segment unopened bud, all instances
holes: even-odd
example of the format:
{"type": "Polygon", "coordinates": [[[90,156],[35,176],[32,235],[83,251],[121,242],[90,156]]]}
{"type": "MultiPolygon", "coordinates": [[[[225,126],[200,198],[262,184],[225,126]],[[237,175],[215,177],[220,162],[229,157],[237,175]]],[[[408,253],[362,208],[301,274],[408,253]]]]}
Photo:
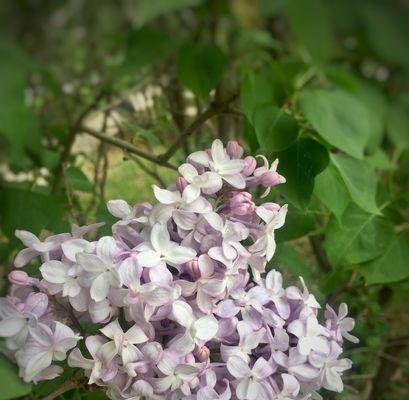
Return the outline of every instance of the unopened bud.
{"type": "Polygon", "coordinates": [[[184,189],[185,189],[188,184],[185,178],[182,177],[178,177],[176,181],[176,186],[178,190],[182,193],[184,189]]]}
{"type": "Polygon", "coordinates": [[[208,347],[204,346],[202,346],[195,354],[196,359],[200,362],[204,362],[209,359],[210,355],[210,351],[208,347]]]}
{"type": "Polygon", "coordinates": [[[8,276],[9,281],[13,284],[21,286],[25,286],[29,284],[29,279],[30,279],[27,273],[23,271],[19,270],[15,270],[11,272],[10,272],[8,276]]]}
{"type": "Polygon", "coordinates": [[[260,179],[260,184],[265,187],[271,187],[281,183],[281,176],[276,172],[272,171],[268,171],[263,174],[260,179]]]}
{"type": "Polygon", "coordinates": [[[230,201],[230,208],[233,214],[241,216],[243,216],[247,214],[252,212],[255,208],[255,205],[253,201],[252,202],[252,197],[250,193],[246,192],[240,192],[233,196],[230,201]]]}
{"type": "Polygon", "coordinates": [[[232,140],[227,143],[227,145],[226,150],[228,155],[236,159],[241,158],[244,152],[243,148],[241,147],[237,141],[233,140],[232,140]]]}
{"type": "Polygon", "coordinates": [[[243,170],[241,172],[243,175],[248,176],[252,175],[257,165],[257,162],[255,158],[251,156],[248,156],[244,158],[245,166],[243,170]]]}
{"type": "Polygon", "coordinates": [[[197,257],[195,257],[195,258],[189,261],[184,264],[184,270],[191,278],[195,280],[199,279],[201,275],[197,257]]]}

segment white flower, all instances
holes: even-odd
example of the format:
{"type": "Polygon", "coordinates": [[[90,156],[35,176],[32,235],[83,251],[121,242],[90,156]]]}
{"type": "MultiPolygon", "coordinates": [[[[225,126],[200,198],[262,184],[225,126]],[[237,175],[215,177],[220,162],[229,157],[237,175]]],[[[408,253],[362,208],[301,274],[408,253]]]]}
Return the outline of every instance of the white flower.
{"type": "Polygon", "coordinates": [[[245,182],[244,178],[240,173],[245,166],[244,160],[236,159],[231,159],[223,146],[223,144],[219,139],[215,139],[212,144],[210,155],[206,151],[201,151],[193,153],[188,158],[194,162],[209,168],[209,169],[217,174],[230,185],[238,189],[245,189],[245,182]]]}
{"type": "Polygon", "coordinates": [[[211,194],[215,193],[221,189],[222,185],[222,180],[218,174],[213,172],[206,172],[201,175],[199,175],[196,169],[191,164],[185,163],[180,166],[178,170],[180,174],[184,177],[188,184],[184,190],[182,196],[184,200],[188,203],[190,203],[195,200],[200,196],[202,189],[206,194],[211,194]]]}
{"type": "Polygon", "coordinates": [[[77,271],[77,267],[68,265],[60,261],[56,260],[51,260],[46,262],[40,267],[40,271],[43,277],[46,281],[55,285],[58,291],[62,291],[63,296],[75,297],[80,293],[81,289],[76,275],[77,271]]]}
{"type": "Polygon", "coordinates": [[[140,352],[135,345],[143,343],[149,340],[148,338],[141,328],[135,324],[126,332],[124,333],[117,319],[100,330],[104,335],[114,341],[117,353],[121,355],[124,366],[138,358],[140,352]]]}
{"type": "Polygon", "coordinates": [[[151,379],[152,385],[156,393],[163,393],[169,389],[176,392],[180,389],[185,396],[177,397],[178,398],[184,398],[191,393],[189,384],[196,378],[199,372],[198,368],[192,365],[186,364],[179,364],[179,356],[169,348],[162,353],[162,357],[157,364],[157,367],[163,376],[163,377],[151,379]]]}
{"type": "Polygon", "coordinates": [[[65,360],[67,351],[76,346],[77,342],[81,337],[76,334],[67,326],[57,321],[55,323],[54,333],[48,326],[40,323],[37,330],[31,332],[32,337],[27,342],[25,346],[15,353],[23,377],[26,382],[34,380],[40,373],[44,373],[45,370],[50,367],[53,360],[60,361],[65,360]]]}
{"type": "Polygon", "coordinates": [[[320,352],[327,353],[329,349],[328,341],[325,336],[328,336],[326,329],[318,323],[318,321],[315,315],[310,315],[305,322],[298,319],[291,322],[288,327],[288,332],[292,333],[299,339],[297,347],[300,354],[303,355],[308,356],[312,350],[320,352]]]}
{"type": "Polygon", "coordinates": [[[328,390],[339,392],[343,392],[343,383],[341,377],[343,372],[351,368],[352,362],[348,359],[338,359],[342,352],[342,348],[334,341],[331,341],[331,347],[327,353],[317,352],[312,352],[308,358],[309,362],[315,367],[320,369],[320,376],[319,376],[322,386],[328,390]]]}
{"type": "Polygon", "coordinates": [[[27,339],[29,333],[36,329],[38,321],[46,312],[48,307],[48,297],[43,293],[31,293],[25,301],[23,310],[17,308],[9,299],[0,298],[0,336],[6,338],[6,344],[9,349],[16,350],[22,347],[27,339]]]}
{"type": "Polygon", "coordinates": [[[90,297],[97,302],[104,300],[108,294],[111,286],[114,287],[120,287],[121,282],[117,271],[114,264],[115,256],[117,252],[117,248],[115,240],[111,237],[103,237],[98,241],[96,251],[97,255],[82,252],[77,254],[76,256],[78,264],[88,273],[88,284],[90,284],[90,297]]]}
{"type": "Polygon", "coordinates": [[[182,336],[171,342],[170,347],[176,351],[177,353],[182,355],[187,354],[193,350],[196,344],[200,346],[204,345],[208,341],[212,339],[216,335],[218,328],[218,323],[216,319],[213,315],[209,315],[196,319],[192,309],[185,301],[178,300],[173,303],[172,310],[173,318],[182,326],[186,328],[185,332],[182,336]]]}
{"type": "Polygon", "coordinates": [[[267,261],[270,261],[274,254],[276,246],[275,240],[275,236],[274,231],[284,225],[286,214],[288,209],[288,205],[283,205],[277,213],[274,212],[262,206],[258,207],[256,211],[257,215],[266,223],[263,228],[262,226],[263,231],[254,244],[250,246],[249,250],[253,253],[257,253],[259,255],[266,255],[267,261]]]}
{"type": "Polygon", "coordinates": [[[152,228],[150,235],[150,242],[145,242],[138,246],[137,246],[136,250],[140,251],[138,258],[139,262],[145,267],[153,267],[157,265],[161,262],[165,262],[173,266],[177,267],[186,262],[191,260],[196,255],[196,251],[194,249],[178,245],[177,243],[171,241],[170,238],[169,232],[166,225],[161,223],[157,223],[152,228]]]}
{"type": "Polygon", "coordinates": [[[241,400],[265,400],[270,399],[268,388],[261,383],[274,372],[273,371],[272,367],[263,357],[259,357],[255,363],[252,369],[250,369],[247,363],[241,357],[233,356],[228,359],[227,368],[231,375],[232,375],[237,379],[238,383],[236,389],[237,398],[241,400]]]}

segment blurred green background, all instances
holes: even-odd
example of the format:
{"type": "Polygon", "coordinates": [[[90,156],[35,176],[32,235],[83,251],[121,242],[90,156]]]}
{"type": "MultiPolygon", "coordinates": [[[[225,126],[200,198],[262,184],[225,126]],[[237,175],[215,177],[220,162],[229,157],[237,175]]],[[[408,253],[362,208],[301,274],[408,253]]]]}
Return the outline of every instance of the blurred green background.
{"type": "MultiPolygon", "coordinates": [[[[26,229],[42,237],[49,233],[69,230],[71,223],[83,224],[99,221],[113,222],[104,205],[108,199],[122,198],[131,203],[152,201],[151,184],[169,185],[177,175],[172,166],[180,164],[189,152],[208,147],[214,138],[240,140],[248,152],[280,158],[279,172],[287,178],[287,184],[278,186],[268,198],[273,201],[290,204],[287,224],[277,235],[278,249],[270,265],[283,271],[288,281],[295,282],[300,273],[320,300],[336,305],[345,300],[357,322],[355,334],[362,340],[359,345],[347,346],[345,354],[354,361],[354,367],[345,377],[345,392],[339,395],[323,393],[324,399],[373,400],[409,399],[409,280],[408,174],[409,148],[409,16],[407,0],[218,0],[2,0],[0,4],[0,278],[3,296],[7,291],[6,278],[20,244],[14,236],[15,229],[26,229]]],[[[71,372],[54,381],[31,386],[21,384],[11,363],[0,355],[0,399],[42,399],[58,387],[71,372]]],[[[66,399],[105,399],[103,392],[78,388],[60,397],[66,399]]]]}

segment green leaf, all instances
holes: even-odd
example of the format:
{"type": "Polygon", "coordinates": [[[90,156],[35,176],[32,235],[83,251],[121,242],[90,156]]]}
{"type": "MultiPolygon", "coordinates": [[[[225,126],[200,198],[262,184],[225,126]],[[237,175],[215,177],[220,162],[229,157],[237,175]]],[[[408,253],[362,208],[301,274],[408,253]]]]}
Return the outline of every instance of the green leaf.
{"type": "Polygon", "coordinates": [[[179,54],[177,66],[177,74],[181,82],[197,96],[202,98],[207,96],[212,89],[216,86],[220,79],[227,60],[218,46],[211,44],[190,44],[183,47],[179,54]]]}
{"type": "Polygon", "coordinates": [[[388,157],[387,153],[382,148],[378,148],[374,153],[367,157],[368,162],[376,169],[379,170],[394,170],[396,167],[388,157]]]}
{"type": "Polygon", "coordinates": [[[11,241],[19,241],[13,236],[16,229],[27,230],[35,234],[39,234],[43,228],[53,232],[58,232],[68,227],[64,219],[64,215],[67,208],[66,199],[63,197],[51,196],[38,192],[34,192],[18,188],[7,187],[0,192],[0,225],[3,232],[11,241]]]}
{"type": "Polygon", "coordinates": [[[350,196],[355,203],[364,210],[370,213],[378,213],[379,211],[376,203],[377,179],[374,169],[368,161],[364,160],[358,160],[347,155],[341,154],[331,154],[331,160],[338,171],[343,181],[350,196]]]}
{"type": "Polygon", "coordinates": [[[326,148],[316,141],[308,138],[301,138],[293,145],[281,153],[276,154],[280,161],[279,168],[280,173],[286,178],[287,182],[279,186],[279,190],[285,196],[297,207],[302,209],[308,206],[313,190],[315,176],[325,169],[328,164],[329,160],[328,152],[326,148]]]}
{"type": "Polygon", "coordinates": [[[0,354],[0,374],[2,382],[2,386],[0,392],[0,400],[5,400],[18,398],[22,396],[26,395],[31,392],[31,384],[25,383],[18,375],[18,370],[16,365],[11,363],[6,357],[0,354]]]}
{"type": "Polygon", "coordinates": [[[76,190],[84,192],[93,192],[93,186],[84,173],[80,168],[74,166],[70,166],[65,173],[65,177],[68,187],[72,190],[76,190]]]}
{"type": "Polygon", "coordinates": [[[384,254],[377,258],[369,262],[362,267],[362,273],[364,276],[367,284],[383,283],[389,283],[399,281],[409,277],[408,258],[409,260],[409,231],[404,231],[399,234],[394,236],[384,254]]]}
{"type": "Polygon", "coordinates": [[[38,121],[31,110],[25,103],[25,91],[27,87],[29,74],[37,68],[33,60],[20,49],[21,48],[10,39],[4,36],[0,36],[0,58],[2,61],[0,64],[0,136],[2,136],[0,143],[1,149],[1,155],[19,160],[19,164],[22,165],[21,156],[25,153],[30,155],[39,154],[41,150],[41,146],[38,121]]]}
{"type": "Polygon", "coordinates": [[[303,212],[294,207],[293,205],[289,204],[288,212],[286,218],[286,222],[284,226],[280,229],[276,231],[276,239],[277,243],[282,242],[293,240],[301,237],[306,235],[315,229],[315,219],[313,214],[309,212],[303,212]]]}
{"type": "Polygon", "coordinates": [[[397,3],[389,4],[387,1],[384,5],[371,2],[366,5],[363,11],[363,15],[366,22],[366,30],[367,36],[372,47],[378,55],[387,60],[409,69],[409,57],[408,46],[409,28],[407,23],[408,15],[407,9],[404,9],[397,6],[397,3]]]}
{"type": "Polygon", "coordinates": [[[326,230],[325,243],[325,248],[331,265],[335,267],[361,263],[372,259],[382,254],[388,246],[393,234],[393,224],[387,219],[378,215],[368,213],[351,203],[345,211],[340,222],[333,216],[329,222],[326,230]]]}
{"type": "Polygon", "coordinates": [[[307,119],[323,138],[329,143],[350,155],[357,158],[363,158],[364,150],[373,132],[372,111],[350,93],[339,89],[335,90],[315,89],[317,90],[306,90],[301,95],[301,109],[307,119]]]}
{"type": "Polygon", "coordinates": [[[135,20],[137,25],[140,26],[162,15],[177,11],[184,8],[197,6],[204,2],[201,0],[137,0],[135,1],[136,15],[135,20]]]}
{"type": "Polygon", "coordinates": [[[140,29],[131,31],[131,32],[128,38],[127,49],[124,59],[119,69],[121,73],[130,73],[132,74],[139,73],[142,68],[147,67],[166,56],[179,45],[179,41],[177,37],[167,35],[165,32],[153,29],[149,27],[144,27],[140,29]]]}
{"type": "Polygon", "coordinates": [[[333,46],[333,30],[331,16],[328,9],[327,4],[324,0],[287,0],[287,12],[290,24],[298,41],[303,44],[309,53],[313,61],[317,64],[324,64],[331,58],[333,46]]]}
{"type": "Polygon", "coordinates": [[[337,170],[331,160],[328,167],[315,178],[314,194],[339,220],[351,200],[350,196],[337,170]]]}
{"type": "Polygon", "coordinates": [[[409,107],[405,107],[405,105],[402,101],[402,103],[396,103],[391,106],[388,114],[387,123],[387,134],[392,143],[400,149],[404,149],[409,147],[409,107]]]}
{"type": "Polygon", "coordinates": [[[280,110],[275,104],[266,104],[255,109],[254,116],[254,126],[258,141],[262,149],[268,152],[282,151],[290,146],[296,141],[298,134],[298,124],[294,117],[282,108],[280,110]]]}
{"type": "Polygon", "coordinates": [[[343,282],[347,281],[349,273],[346,269],[341,268],[337,268],[332,270],[324,276],[319,280],[319,287],[320,291],[326,295],[333,294],[340,286],[343,282]]]}
{"type": "Polygon", "coordinates": [[[243,110],[248,120],[253,124],[254,111],[260,106],[270,103],[274,103],[275,99],[274,84],[270,76],[264,73],[257,73],[250,71],[245,76],[241,83],[240,94],[243,110]]]}
{"type": "Polygon", "coordinates": [[[312,266],[305,262],[305,258],[301,256],[298,252],[292,245],[288,244],[279,244],[277,248],[272,260],[270,269],[275,268],[279,271],[285,270],[289,271],[296,276],[302,276],[309,281],[312,273],[312,266]]]}

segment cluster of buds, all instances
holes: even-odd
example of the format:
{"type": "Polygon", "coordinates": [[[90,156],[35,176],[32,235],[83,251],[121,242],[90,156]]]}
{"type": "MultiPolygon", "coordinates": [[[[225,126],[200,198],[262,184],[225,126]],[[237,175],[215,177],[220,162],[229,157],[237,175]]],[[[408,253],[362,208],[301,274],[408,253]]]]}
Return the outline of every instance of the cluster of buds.
{"type": "Polygon", "coordinates": [[[121,199],[108,202],[109,212],[120,220],[112,226],[112,236],[105,236],[93,241],[83,239],[87,233],[97,229],[101,224],[73,228],[72,232],[51,236],[43,242],[28,231],[16,231],[26,247],[16,257],[15,266],[20,269],[37,257],[42,258],[38,274],[32,278],[22,270],[13,270],[8,277],[12,285],[9,296],[0,299],[0,335],[14,355],[23,380],[36,382],[57,377],[63,370],[61,361],[66,360],[69,366],[82,369],[89,382],[104,388],[110,399],[218,399],[263,400],[316,399],[321,388],[340,392],[343,388],[341,374],[352,366],[350,360],[341,357],[344,338],[356,342],[356,338],[350,334],[355,322],[347,316],[347,307],[343,303],[337,313],[327,305],[323,325],[319,321],[320,305],[301,280],[302,289],[292,286],[284,288],[281,273],[266,267],[275,252],[275,231],[284,225],[287,208],[271,202],[255,203],[251,190],[262,188],[266,197],[272,187],[286,181],[277,171],[277,160],[270,166],[266,158],[243,157],[244,150],[236,141],[230,141],[225,148],[220,140],[215,140],[209,150],[192,153],[179,168],[180,175],[173,186],[166,189],[153,186],[157,203],[131,206],[121,199]],[[100,332],[96,335],[89,334],[84,327],[91,324],[100,332]]]}

